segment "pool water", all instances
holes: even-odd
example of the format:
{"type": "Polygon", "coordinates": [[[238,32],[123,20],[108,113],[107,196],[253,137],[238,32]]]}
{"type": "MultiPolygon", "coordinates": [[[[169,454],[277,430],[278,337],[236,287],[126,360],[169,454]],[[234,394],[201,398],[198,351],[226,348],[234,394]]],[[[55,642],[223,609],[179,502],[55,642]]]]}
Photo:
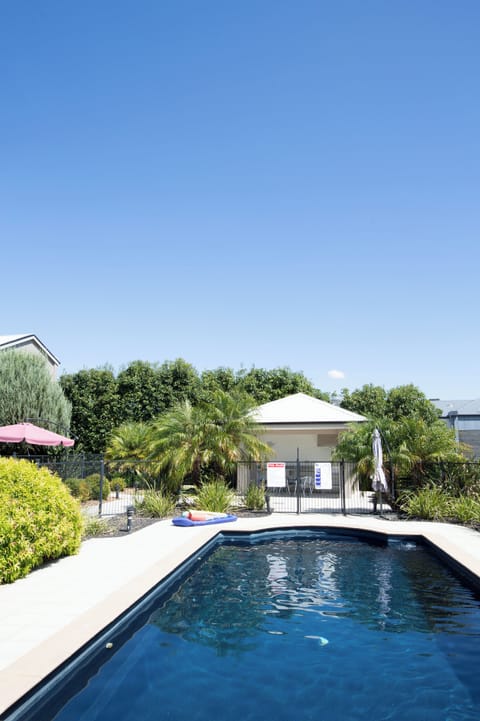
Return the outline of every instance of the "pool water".
{"type": "MultiPolygon", "coordinates": [[[[382,546],[351,538],[310,537],[270,537],[262,542],[232,541],[216,546],[167,597],[160,595],[139,628],[103,644],[106,661],[54,717],[60,721],[209,720],[282,721],[478,721],[480,714],[479,658],[480,604],[477,596],[421,545],[398,542],[382,546]]],[[[42,713],[42,721],[53,718],[42,713]]]]}

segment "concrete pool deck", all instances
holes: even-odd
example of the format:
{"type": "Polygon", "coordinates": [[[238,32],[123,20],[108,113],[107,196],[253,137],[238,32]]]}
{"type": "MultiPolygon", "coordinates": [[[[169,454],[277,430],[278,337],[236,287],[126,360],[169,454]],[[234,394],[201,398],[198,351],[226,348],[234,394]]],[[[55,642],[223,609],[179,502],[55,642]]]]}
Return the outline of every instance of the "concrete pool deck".
{"type": "Polygon", "coordinates": [[[313,527],[351,529],[405,537],[422,537],[480,580],[480,533],[464,527],[441,523],[396,521],[374,516],[345,516],[321,514],[273,514],[256,518],[240,518],[233,523],[194,527],[176,527],[169,521],[160,521],[134,533],[121,537],[92,539],[84,542],[78,555],[62,559],[41,568],[13,584],[0,586],[0,715],[7,709],[178,566],[221,531],[257,531],[276,528],[313,527]]]}

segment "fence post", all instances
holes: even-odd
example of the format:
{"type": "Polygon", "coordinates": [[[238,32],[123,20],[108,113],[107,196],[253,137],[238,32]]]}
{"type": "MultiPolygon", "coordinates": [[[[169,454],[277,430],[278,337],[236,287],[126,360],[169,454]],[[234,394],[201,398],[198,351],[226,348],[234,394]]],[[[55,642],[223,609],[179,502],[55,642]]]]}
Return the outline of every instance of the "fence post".
{"type": "Polygon", "coordinates": [[[99,495],[99,505],[98,514],[100,518],[102,514],[103,493],[104,479],[104,461],[103,456],[100,461],[100,472],[99,495]]]}
{"type": "Polygon", "coordinates": [[[345,491],[345,464],[344,460],[340,460],[340,493],[341,505],[342,515],[346,515],[345,491]]]}
{"type": "Polygon", "coordinates": [[[296,487],[297,509],[295,513],[300,514],[301,499],[300,492],[301,494],[300,470],[299,447],[297,449],[296,472],[296,487]]]}

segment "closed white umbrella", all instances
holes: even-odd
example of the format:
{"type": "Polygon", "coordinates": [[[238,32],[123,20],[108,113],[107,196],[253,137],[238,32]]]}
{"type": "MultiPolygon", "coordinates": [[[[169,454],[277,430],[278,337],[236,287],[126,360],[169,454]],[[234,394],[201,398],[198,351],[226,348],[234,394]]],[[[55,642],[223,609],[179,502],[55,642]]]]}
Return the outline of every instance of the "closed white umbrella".
{"type": "Polygon", "coordinates": [[[372,447],[374,459],[374,473],[372,485],[373,491],[388,492],[388,486],[383,468],[383,453],[381,439],[379,430],[375,428],[373,434],[372,447]]]}

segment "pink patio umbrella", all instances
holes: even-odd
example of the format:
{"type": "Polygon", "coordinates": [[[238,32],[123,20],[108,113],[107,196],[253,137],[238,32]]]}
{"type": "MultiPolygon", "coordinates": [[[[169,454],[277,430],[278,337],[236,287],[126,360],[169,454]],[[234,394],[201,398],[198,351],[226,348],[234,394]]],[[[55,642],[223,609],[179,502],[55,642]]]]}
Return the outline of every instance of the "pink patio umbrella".
{"type": "Polygon", "coordinates": [[[51,446],[65,446],[70,447],[74,445],[75,441],[66,437],[30,423],[26,422],[0,427],[0,442],[11,443],[18,443],[25,442],[32,445],[51,446]]]}

